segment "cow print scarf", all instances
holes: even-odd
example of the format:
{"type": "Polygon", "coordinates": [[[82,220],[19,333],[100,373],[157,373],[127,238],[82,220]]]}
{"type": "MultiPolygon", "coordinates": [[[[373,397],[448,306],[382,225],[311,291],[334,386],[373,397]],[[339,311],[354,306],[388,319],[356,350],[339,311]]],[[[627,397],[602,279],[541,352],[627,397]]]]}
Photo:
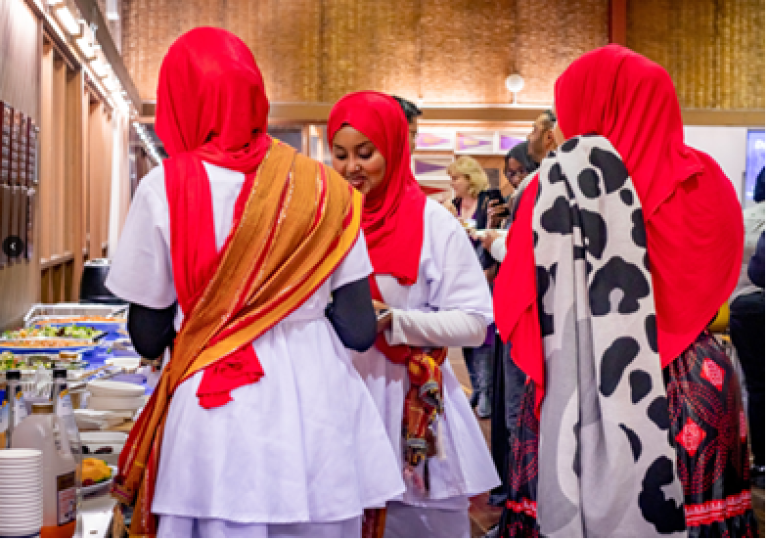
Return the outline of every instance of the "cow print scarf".
{"type": "Polygon", "coordinates": [[[538,516],[541,534],[554,537],[627,537],[686,536],[682,485],[677,474],[675,449],[670,443],[667,398],[657,346],[655,311],[641,204],[621,158],[608,140],[599,136],[574,137],[542,163],[533,220],[538,295],[545,359],[546,393],[541,412],[539,457],[538,516]]]}

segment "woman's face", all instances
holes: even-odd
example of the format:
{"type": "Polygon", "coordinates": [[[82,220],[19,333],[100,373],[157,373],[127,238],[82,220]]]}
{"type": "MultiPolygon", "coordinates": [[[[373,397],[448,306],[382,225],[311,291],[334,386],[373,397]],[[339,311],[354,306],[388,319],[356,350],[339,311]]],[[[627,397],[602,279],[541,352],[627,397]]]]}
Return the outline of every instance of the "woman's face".
{"type": "Polygon", "coordinates": [[[385,176],[386,168],[385,158],[370,140],[363,134],[354,128],[347,125],[338,130],[333,138],[332,159],[333,168],[341,175],[356,189],[365,195],[369,193],[381,184],[385,176]]]}
{"type": "Polygon", "coordinates": [[[525,167],[517,160],[510,156],[507,161],[505,170],[504,171],[504,175],[507,181],[515,188],[519,186],[527,174],[525,167]]]}
{"type": "Polygon", "coordinates": [[[454,174],[450,174],[451,182],[451,186],[455,193],[455,197],[459,198],[463,198],[469,196],[469,192],[470,182],[468,176],[460,173],[456,173],[454,174]]]}

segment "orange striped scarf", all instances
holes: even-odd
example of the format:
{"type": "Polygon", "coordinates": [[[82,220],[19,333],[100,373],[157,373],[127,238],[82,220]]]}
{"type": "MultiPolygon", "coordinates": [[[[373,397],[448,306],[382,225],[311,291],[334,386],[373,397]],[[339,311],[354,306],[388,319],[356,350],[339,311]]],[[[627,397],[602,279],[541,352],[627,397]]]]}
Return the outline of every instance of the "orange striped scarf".
{"type": "Polygon", "coordinates": [[[260,166],[238,228],[214,275],[176,338],[171,360],[164,370],[158,385],[131,432],[121,456],[112,494],[120,502],[135,507],[129,534],[134,537],[155,536],[157,523],[151,511],[163,437],[170,401],[179,385],[194,374],[258,338],[304,303],[334,271],[356,241],[360,228],[362,196],[327,167],[297,153],[290,147],[274,141],[267,156],[260,166]]]}

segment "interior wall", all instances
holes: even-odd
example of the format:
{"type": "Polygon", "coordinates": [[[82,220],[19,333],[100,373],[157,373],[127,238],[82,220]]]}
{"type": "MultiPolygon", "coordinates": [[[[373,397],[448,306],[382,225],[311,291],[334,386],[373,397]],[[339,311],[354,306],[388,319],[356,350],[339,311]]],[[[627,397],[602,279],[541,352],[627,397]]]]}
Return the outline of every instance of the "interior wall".
{"type": "MultiPolygon", "coordinates": [[[[42,31],[40,23],[23,0],[2,0],[0,4],[0,83],[0,99],[21,110],[39,125],[40,121],[40,58],[42,43],[42,31]]],[[[35,253],[31,260],[18,262],[0,269],[0,329],[20,323],[27,309],[39,298],[39,285],[40,273],[39,256],[35,253]]],[[[34,225],[35,246],[39,245],[39,227],[34,225]]],[[[35,209],[33,214],[37,217],[40,213],[35,209]]]]}
{"type": "Polygon", "coordinates": [[[708,154],[715,159],[725,173],[732,182],[738,195],[739,200],[744,203],[743,198],[744,178],[746,167],[747,128],[743,127],[711,126],[685,126],[684,130],[685,136],[685,143],[708,154]]]}
{"type": "Polygon", "coordinates": [[[765,109],[765,2],[761,0],[629,0],[627,12],[627,43],[629,47],[645,55],[664,66],[673,78],[683,108],[713,109],[720,110],[765,109]]]}
{"type": "Polygon", "coordinates": [[[205,25],[227,28],[249,44],[264,75],[268,96],[275,102],[332,103],[348,92],[373,89],[434,103],[509,103],[513,98],[504,85],[505,77],[517,70],[527,81],[519,96],[520,102],[549,104],[554,80],[568,63],[586,51],[607,43],[607,2],[603,0],[391,0],[213,0],[181,1],[124,0],[122,6],[123,57],[143,99],[154,100],[161,60],[174,39],[193,27],[205,25]]]}

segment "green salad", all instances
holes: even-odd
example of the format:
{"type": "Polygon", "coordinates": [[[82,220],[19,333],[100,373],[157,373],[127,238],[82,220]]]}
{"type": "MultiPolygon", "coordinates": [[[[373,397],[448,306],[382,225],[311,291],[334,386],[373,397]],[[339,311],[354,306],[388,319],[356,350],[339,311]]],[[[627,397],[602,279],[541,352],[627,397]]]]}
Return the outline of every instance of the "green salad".
{"type": "Polygon", "coordinates": [[[91,339],[103,332],[90,327],[76,325],[57,327],[46,325],[39,327],[8,331],[3,332],[2,337],[5,339],[48,338],[61,337],[75,339],[91,339]]]}
{"type": "Polygon", "coordinates": [[[83,366],[82,362],[63,361],[53,356],[40,354],[19,355],[7,351],[0,353],[0,371],[16,369],[22,370],[35,369],[42,366],[45,369],[61,368],[66,369],[79,369],[83,366]]]}

